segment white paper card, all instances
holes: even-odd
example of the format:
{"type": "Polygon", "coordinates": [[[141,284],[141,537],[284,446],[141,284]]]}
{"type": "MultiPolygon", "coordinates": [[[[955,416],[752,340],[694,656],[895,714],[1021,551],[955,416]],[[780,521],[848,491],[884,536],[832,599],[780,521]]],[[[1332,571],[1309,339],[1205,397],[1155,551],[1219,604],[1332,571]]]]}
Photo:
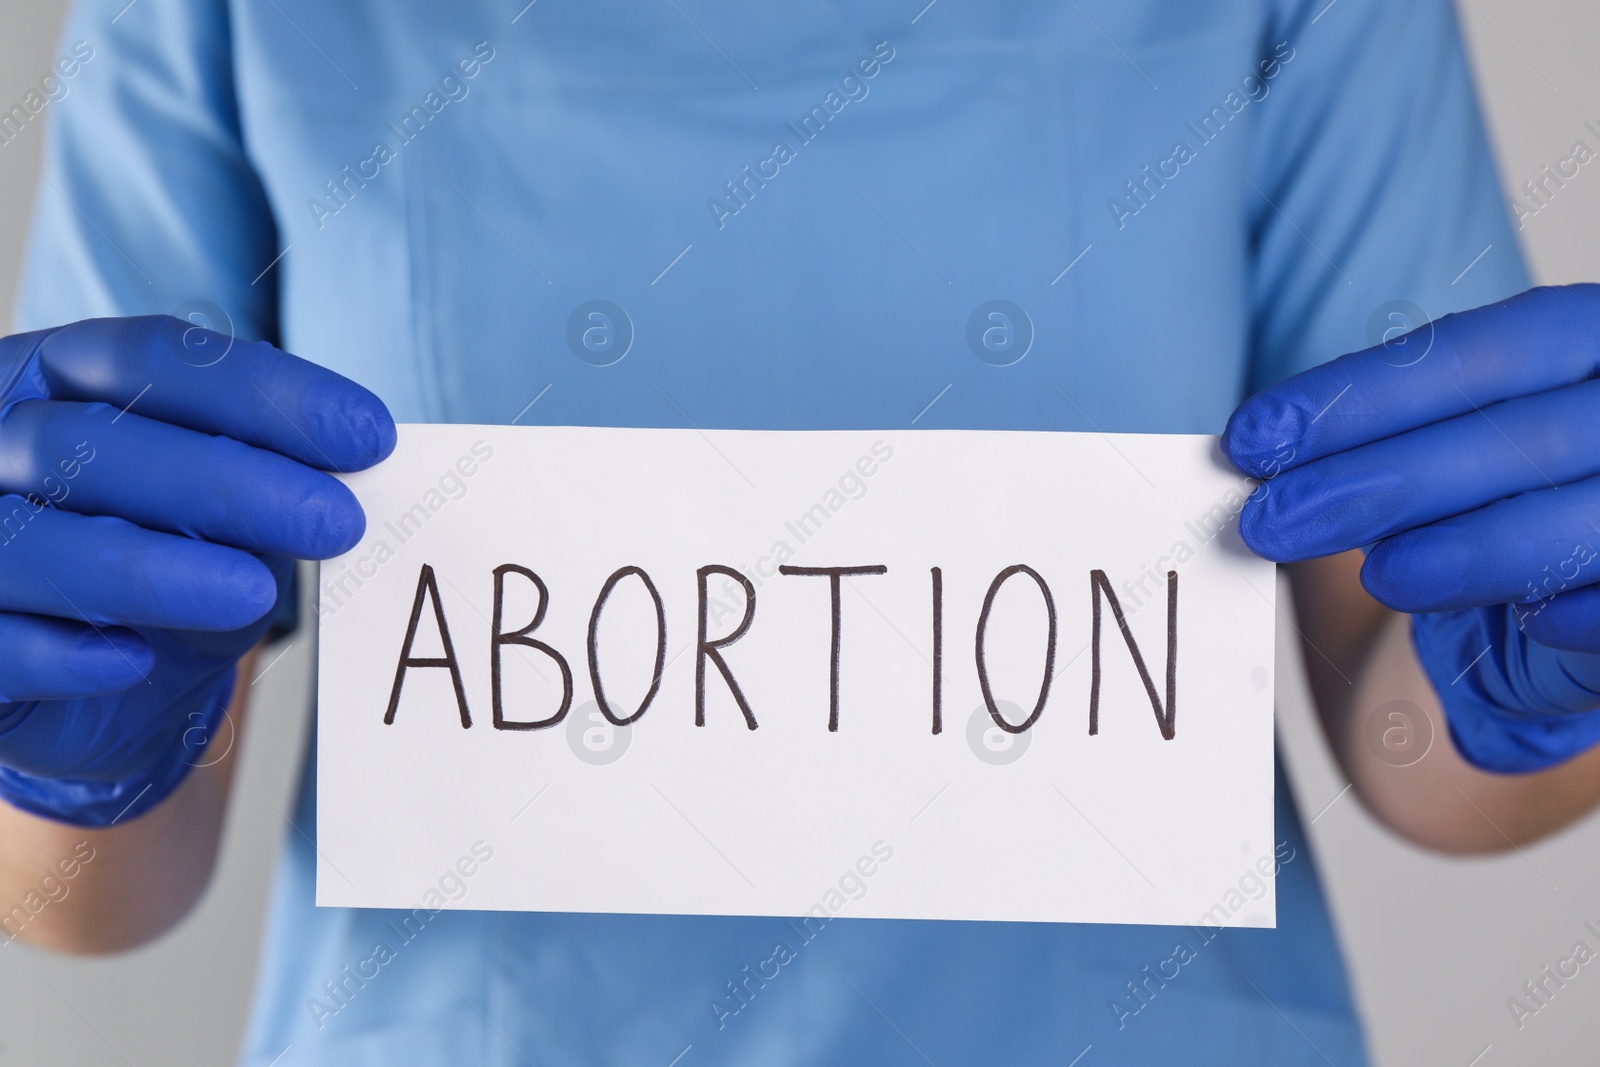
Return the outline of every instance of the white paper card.
{"type": "Polygon", "coordinates": [[[1223,464],[1214,437],[974,431],[782,432],[405,425],[391,459],[347,480],[369,517],[364,541],[320,571],[317,903],[342,906],[1237,925],[1272,926],[1274,895],[1236,891],[1273,852],[1273,567],[1242,548],[1235,519],[1251,486],[1223,464]]]}

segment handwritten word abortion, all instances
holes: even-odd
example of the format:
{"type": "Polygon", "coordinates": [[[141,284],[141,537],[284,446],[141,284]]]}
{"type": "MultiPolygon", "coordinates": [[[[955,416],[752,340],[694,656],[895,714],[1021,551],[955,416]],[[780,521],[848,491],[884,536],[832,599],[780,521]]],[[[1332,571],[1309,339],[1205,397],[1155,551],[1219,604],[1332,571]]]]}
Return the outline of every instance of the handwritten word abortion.
{"type": "MultiPolygon", "coordinates": [[[[1056,600],[1046,579],[1034,568],[1020,563],[1003,569],[992,579],[970,635],[974,667],[987,710],[998,727],[1012,735],[1027,732],[1043,714],[1055,672],[1058,620],[1056,600]],[[1045,607],[1046,629],[1042,678],[1032,712],[1020,722],[1007,721],[992,691],[986,659],[985,637],[997,594],[1010,581],[1034,583],[1045,607]]],[[[494,729],[525,731],[546,729],[562,723],[571,708],[574,695],[573,669],[567,655],[534,635],[546,617],[551,595],[542,577],[526,567],[508,562],[493,569],[493,604],[489,651],[491,662],[491,716],[494,729]],[[510,644],[540,653],[560,670],[563,693],[558,707],[543,719],[513,718],[508,713],[501,671],[502,652],[510,644]],[[537,606],[527,624],[508,630],[504,616],[509,582],[528,583],[537,594],[537,606]]],[[[644,717],[659,692],[667,648],[667,611],[656,584],[643,568],[626,565],[612,573],[600,587],[589,618],[586,646],[587,667],[596,705],[609,722],[621,727],[644,717]],[[599,639],[601,617],[617,586],[631,579],[642,587],[653,605],[656,635],[652,680],[638,707],[618,709],[609,699],[601,678],[599,639]]],[[[724,565],[710,564],[697,568],[698,592],[695,663],[695,726],[705,726],[708,667],[714,668],[752,732],[761,725],[730,660],[730,651],[757,623],[757,588],[742,572],[724,565]],[[736,582],[744,591],[744,608],[737,625],[721,636],[711,637],[712,616],[707,581],[714,575],[736,582]]],[[[1176,722],[1178,574],[1168,570],[1164,692],[1159,690],[1106,572],[1097,569],[1088,571],[1091,661],[1087,733],[1098,734],[1101,691],[1102,607],[1108,605],[1150,702],[1162,738],[1174,739],[1176,722]]],[[[384,719],[387,726],[395,723],[408,673],[417,670],[448,671],[462,728],[474,725],[458,657],[432,566],[424,564],[420,570],[384,719]],[[423,657],[413,651],[425,607],[430,606],[443,654],[423,657]]],[[[844,578],[893,578],[884,564],[822,567],[781,566],[778,574],[796,579],[827,579],[831,603],[830,668],[828,732],[840,731],[840,663],[843,641],[841,585],[844,578]]],[[[932,734],[942,733],[945,628],[942,568],[932,567],[928,575],[931,638],[930,701],[932,734]]]]}

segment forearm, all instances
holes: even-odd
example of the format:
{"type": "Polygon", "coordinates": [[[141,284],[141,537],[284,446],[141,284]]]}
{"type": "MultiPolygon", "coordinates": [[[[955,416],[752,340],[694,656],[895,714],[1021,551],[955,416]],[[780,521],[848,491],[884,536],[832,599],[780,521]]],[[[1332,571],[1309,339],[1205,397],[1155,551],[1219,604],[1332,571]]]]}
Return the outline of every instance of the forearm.
{"type": "Polygon", "coordinates": [[[137,946],[163,933],[187,914],[206,887],[215,861],[238,746],[230,742],[241,728],[256,654],[241,659],[227,717],[215,742],[230,745],[225,752],[191,771],[171,797],[141,816],[111,828],[88,830],[40,818],[0,803],[0,941],[18,939],[57,951],[81,954],[113,952],[137,946]]]}
{"type": "Polygon", "coordinates": [[[1533,841],[1573,822],[1600,801],[1600,749],[1547,770],[1525,775],[1496,775],[1468,765],[1451,743],[1440,703],[1412,648],[1409,617],[1383,607],[1364,593],[1359,584],[1359,552],[1290,567],[1301,622],[1306,669],[1323,728],[1338,761],[1367,808],[1390,829],[1423,846],[1454,853],[1492,852],[1533,841]],[[1431,733],[1432,743],[1420,760],[1413,752],[1397,753],[1372,740],[1386,729],[1407,729],[1402,719],[1389,719],[1390,712],[1427,719],[1408,726],[1420,737],[1431,733]],[[1375,731],[1369,723],[1376,715],[1381,721],[1375,731]]]}

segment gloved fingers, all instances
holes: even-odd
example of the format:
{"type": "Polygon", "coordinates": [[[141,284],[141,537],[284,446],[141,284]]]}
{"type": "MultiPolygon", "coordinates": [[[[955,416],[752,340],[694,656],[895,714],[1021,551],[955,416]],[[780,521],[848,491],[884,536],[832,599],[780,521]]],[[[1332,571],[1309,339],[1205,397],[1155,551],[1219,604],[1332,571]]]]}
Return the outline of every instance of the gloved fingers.
{"type": "Polygon", "coordinates": [[[283,456],[226,437],[212,436],[99,404],[34,400],[16,403],[0,422],[0,492],[34,495],[61,509],[80,513],[117,516],[140,526],[268,554],[318,559],[331,558],[356,544],[364,528],[364,515],[353,494],[334,477],[283,456]]]}
{"type": "Polygon", "coordinates": [[[334,372],[260,342],[242,342],[171,317],[86,320],[58,328],[42,341],[38,351],[39,369],[51,399],[99,402],[206,433],[222,435],[279,453],[319,469],[347,472],[367,468],[388,455],[396,441],[394,422],[382,402],[368,390],[334,372]]]}
{"type": "Polygon", "coordinates": [[[1575,652],[1600,653],[1600,586],[1588,586],[1569,590],[1535,602],[1514,606],[1512,614],[1517,624],[1530,639],[1546,647],[1575,652]]]}
{"type": "Polygon", "coordinates": [[[1526,396],[1589,379],[1600,366],[1600,284],[1536,289],[1500,303],[1445,317],[1406,336],[1406,345],[1382,345],[1342,357],[1295,376],[1246,400],[1232,415],[1224,435],[1224,449],[1241,472],[1263,478],[1354,447],[1521,396],[1526,396]]]}
{"type": "MultiPolygon", "coordinates": [[[[146,680],[155,666],[151,646],[134,630],[112,626],[97,628],[59,618],[0,612],[0,704],[39,700],[83,698],[119,692],[146,680]]],[[[4,711],[0,708],[0,734],[4,734],[4,711]]]]}
{"type": "Polygon", "coordinates": [[[1241,534],[1255,553],[1279,562],[1299,561],[1368,545],[1405,530],[1481,508],[1505,497],[1600,476],[1600,379],[1505,402],[1326,457],[1287,471],[1258,488],[1241,513],[1241,534]]]}
{"type": "Polygon", "coordinates": [[[1475,511],[1406,531],[1379,542],[1370,550],[1362,570],[1362,582],[1375,599],[1402,612],[1437,612],[1510,603],[1526,603],[1600,582],[1600,477],[1504,499],[1475,511]]]}
{"type": "Polygon", "coordinates": [[[274,608],[247,626],[229,631],[148,631],[145,635],[162,661],[191,662],[195,657],[213,661],[236,660],[257,643],[270,629],[284,600],[295,593],[293,582],[296,561],[290,558],[268,555],[254,555],[256,559],[272,574],[277,590],[274,608]]]}
{"type": "Polygon", "coordinates": [[[0,610],[52,616],[103,627],[111,625],[231,632],[260,619],[275,605],[278,585],[269,567],[245,551],[145,529],[118,518],[69,514],[22,496],[0,496],[0,610]]]}

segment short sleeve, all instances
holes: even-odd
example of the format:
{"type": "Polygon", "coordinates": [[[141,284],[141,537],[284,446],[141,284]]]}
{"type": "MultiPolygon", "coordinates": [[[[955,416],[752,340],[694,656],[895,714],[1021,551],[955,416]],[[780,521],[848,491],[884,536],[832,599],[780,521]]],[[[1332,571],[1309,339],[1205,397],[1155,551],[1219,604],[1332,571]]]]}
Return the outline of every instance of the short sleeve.
{"type": "Polygon", "coordinates": [[[1265,102],[1245,195],[1252,208],[1255,318],[1251,358],[1250,392],[1342,354],[1381,342],[1387,330],[1404,330],[1445,314],[1493,302],[1529,286],[1502,194],[1453,7],[1448,0],[1284,0],[1261,54],[1288,55],[1265,102]]]}
{"type": "Polygon", "coordinates": [[[89,317],[173,312],[246,339],[272,339],[276,334],[276,277],[266,269],[277,255],[276,232],[262,187],[242,147],[235,95],[227,4],[217,0],[78,0],[67,20],[62,53],[86,54],[63,99],[50,106],[44,164],[18,302],[18,329],[31,330],[89,317]]]}

